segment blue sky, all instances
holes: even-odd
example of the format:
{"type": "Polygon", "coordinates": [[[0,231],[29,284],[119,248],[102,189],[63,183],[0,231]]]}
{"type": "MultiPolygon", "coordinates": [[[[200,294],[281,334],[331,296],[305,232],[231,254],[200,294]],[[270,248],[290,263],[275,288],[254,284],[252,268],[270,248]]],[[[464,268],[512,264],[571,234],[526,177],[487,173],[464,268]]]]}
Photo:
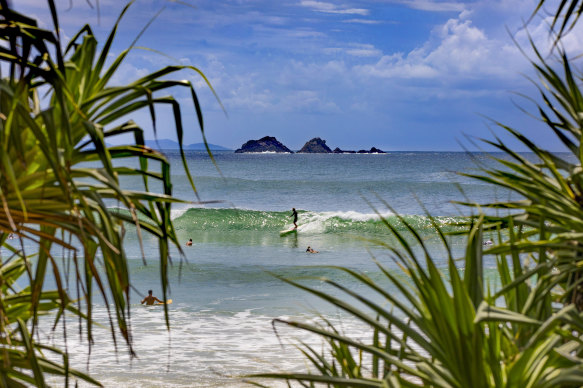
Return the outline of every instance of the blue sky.
{"type": "MultiPolygon", "coordinates": [[[[536,89],[525,76],[533,76],[529,63],[512,40],[511,34],[522,47],[528,47],[527,34],[522,27],[539,0],[485,0],[463,1],[413,0],[324,1],[304,0],[234,0],[230,1],[196,0],[169,1],[137,0],[125,15],[113,52],[117,54],[129,46],[137,34],[160,9],[165,8],[140,39],[137,45],[163,52],[166,56],[147,50],[135,49],[116,77],[116,82],[129,82],[165,65],[180,64],[196,66],[205,73],[216,90],[226,110],[225,114],[200,77],[186,70],[179,77],[193,82],[202,101],[208,142],[236,149],[245,141],[271,135],[292,149],[299,149],[309,138],[322,137],[331,148],[357,149],[375,146],[385,150],[462,150],[462,145],[472,147],[464,136],[492,138],[491,132],[501,133],[487,118],[511,125],[551,148],[560,149],[541,125],[518,109],[515,103],[533,111],[533,105],[514,93],[536,94],[536,89]]],[[[56,0],[64,35],[71,38],[84,23],[90,23],[102,42],[126,2],[116,0],[99,0],[99,11],[80,0],[56,0]]],[[[202,140],[187,95],[178,89],[173,93],[183,103],[187,145],[202,140]]],[[[544,52],[549,45],[546,20],[538,16],[528,24],[528,31],[544,52]]],[[[48,23],[45,3],[40,0],[19,0],[14,2],[19,10],[48,23]]],[[[160,110],[159,138],[175,138],[168,111],[160,110]]],[[[569,53],[583,53],[582,31],[575,31],[564,41],[569,53]]],[[[153,137],[146,112],[134,118],[147,130],[147,137],[153,137]]]]}

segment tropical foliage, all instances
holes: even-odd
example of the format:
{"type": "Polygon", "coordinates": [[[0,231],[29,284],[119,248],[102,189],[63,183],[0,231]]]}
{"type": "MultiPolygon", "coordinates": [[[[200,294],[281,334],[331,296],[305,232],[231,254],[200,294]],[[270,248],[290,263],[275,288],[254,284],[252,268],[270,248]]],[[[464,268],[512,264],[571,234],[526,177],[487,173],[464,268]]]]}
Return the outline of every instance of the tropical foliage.
{"type": "MultiPolygon", "coordinates": [[[[303,343],[300,348],[310,365],[308,373],[265,373],[254,377],[283,379],[304,386],[355,387],[576,387],[583,386],[583,272],[583,146],[583,95],[581,91],[581,76],[573,67],[573,60],[562,50],[561,39],[572,30],[580,15],[583,3],[573,0],[558,2],[551,28],[556,38],[553,55],[544,57],[534,46],[533,65],[540,78],[538,112],[550,135],[556,136],[568,151],[568,155],[549,152],[515,129],[498,124],[537,157],[537,161],[513,150],[499,138],[486,142],[503,153],[504,157],[495,158],[499,168],[486,167],[470,177],[518,193],[521,200],[479,204],[479,209],[495,209],[506,216],[481,216],[468,218],[466,252],[459,260],[454,257],[446,237],[436,224],[435,228],[447,253],[447,268],[440,271],[435,263],[442,259],[430,251],[414,228],[407,225],[407,233],[400,232],[387,222],[386,226],[398,238],[398,246],[384,245],[403,274],[397,274],[387,266],[379,263],[379,270],[398,293],[391,293],[384,283],[346,268],[336,268],[352,277],[367,291],[357,292],[329,279],[321,279],[332,291],[309,287],[298,281],[282,279],[331,303],[369,330],[368,340],[355,339],[325,318],[320,325],[279,319],[275,322],[313,333],[324,340],[324,350],[303,343]],[[484,232],[497,235],[496,244],[482,246],[484,232]],[[493,263],[496,269],[495,282],[484,275],[488,263],[493,263]]],[[[535,13],[549,4],[541,0],[535,13]]]]}
{"type": "MultiPolygon", "coordinates": [[[[182,147],[182,106],[172,97],[159,94],[177,87],[186,90],[190,96],[201,130],[203,126],[202,113],[195,90],[189,82],[169,79],[174,74],[184,69],[205,76],[195,67],[171,66],[163,68],[126,85],[111,85],[114,78],[133,46],[112,57],[111,49],[121,18],[130,5],[125,7],[106,41],[100,46],[89,25],[84,26],[66,45],[62,40],[54,1],[48,0],[55,32],[39,28],[36,21],[11,9],[6,0],[0,0],[0,68],[5,74],[0,84],[0,386],[18,387],[27,385],[46,386],[46,374],[63,375],[68,386],[71,375],[98,385],[88,376],[73,370],[69,364],[67,353],[43,344],[38,329],[40,315],[51,313],[54,327],[64,322],[65,311],[77,315],[84,326],[84,335],[90,347],[92,342],[93,297],[99,293],[110,310],[111,334],[116,342],[121,338],[133,355],[130,319],[130,278],[123,243],[126,224],[133,224],[140,238],[144,232],[153,235],[158,240],[160,276],[163,298],[167,298],[170,245],[180,248],[170,217],[171,204],[178,200],[173,198],[169,164],[163,154],[144,146],[143,130],[128,117],[139,110],[147,110],[156,129],[156,106],[171,106],[178,139],[182,147]],[[138,177],[144,185],[142,189],[127,190],[120,185],[125,177],[138,177]],[[106,141],[128,135],[133,139],[128,145],[110,146],[106,141]],[[136,158],[138,168],[122,167],[128,163],[115,162],[136,158]],[[53,277],[57,290],[47,292],[46,279],[53,277]],[[163,189],[158,193],[149,190],[152,183],[163,189]],[[48,359],[62,359],[59,364],[48,359]]],[[[168,311],[165,305],[166,320],[168,325],[168,311]]]]}
{"type": "MultiPolygon", "coordinates": [[[[583,10],[583,1],[577,0],[562,0],[557,3],[554,13],[553,11],[554,16],[551,25],[551,29],[556,32],[558,38],[562,37],[567,32],[571,30],[578,20],[583,10]],[[556,31],[556,27],[560,28],[556,31]]],[[[547,0],[540,0],[533,14],[533,16],[540,12],[544,5],[550,1],[547,0]]]]}

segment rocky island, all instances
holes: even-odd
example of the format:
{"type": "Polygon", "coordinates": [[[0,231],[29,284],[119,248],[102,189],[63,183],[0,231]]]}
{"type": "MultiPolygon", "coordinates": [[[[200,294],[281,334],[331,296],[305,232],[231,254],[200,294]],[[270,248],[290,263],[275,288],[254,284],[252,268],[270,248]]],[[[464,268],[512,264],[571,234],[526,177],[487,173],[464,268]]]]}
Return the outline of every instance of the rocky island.
{"type": "Polygon", "coordinates": [[[361,154],[365,153],[368,154],[376,154],[385,153],[385,152],[375,147],[372,147],[369,151],[365,150],[359,150],[358,153],[361,154]]]}
{"type": "MultiPolygon", "coordinates": [[[[294,153],[290,149],[277,140],[275,137],[266,136],[258,140],[250,140],[243,144],[235,153],[294,153]]],[[[385,152],[373,146],[370,150],[361,150],[357,151],[351,150],[341,150],[338,146],[332,151],[326,144],[326,140],[317,137],[308,141],[297,153],[328,153],[343,154],[347,153],[354,154],[384,154],[385,152]]]]}
{"type": "Polygon", "coordinates": [[[373,147],[369,150],[361,150],[357,151],[351,150],[342,150],[338,147],[334,149],[333,153],[338,153],[343,154],[348,153],[352,154],[356,153],[361,154],[380,154],[387,153],[375,147],[373,147]]]}
{"type": "Polygon", "coordinates": [[[276,139],[275,137],[266,136],[258,140],[250,140],[243,144],[241,148],[236,150],[235,153],[261,153],[265,152],[286,153],[293,153],[292,151],[276,139]]]}
{"type": "Polygon", "coordinates": [[[336,154],[341,153],[339,154],[348,153],[356,153],[356,151],[352,150],[343,150],[338,147],[336,147],[333,151],[333,153],[338,153],[336,154]]]}
{"type": "Polygon", "coordinates": [[[331,149],[326,145],[326,141],[322,139],[318,137],[314,138],[307,142],[305,144],[297,153],[332,153],[331,149]]]}

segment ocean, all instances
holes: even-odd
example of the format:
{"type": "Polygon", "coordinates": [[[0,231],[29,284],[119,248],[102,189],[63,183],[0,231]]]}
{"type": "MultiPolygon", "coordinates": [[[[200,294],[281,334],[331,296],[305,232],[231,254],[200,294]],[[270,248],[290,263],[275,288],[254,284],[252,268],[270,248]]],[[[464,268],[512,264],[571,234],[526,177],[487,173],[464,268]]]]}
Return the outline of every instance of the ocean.
{"type": "MultiPolygon", "coordinates": [[[[193,247],[183,246],[185,257],[181,257],[175,248],[172,253],[170,323],[170,333],[166,329],[163,310],[160,306],[146,307],[139,303],[150,288],[157,297],[161,295],[156,241],[145,236],[146,265],[142,259],[137,238],[129,229],[126,246],[134,289],[131,295],[132,333],[138,358],[131,360],[122,344],[116,352],[107,328],[94,328],[96,341],[87,365],[87,344],[75,335],[74,322],[69,330],[68,347],[73,365],[82,370],[87,370],[107,387],[247,387],[239,376],[252,373],[282,371],[306,371],[305,361],[294,346],[300,339],[317,345],[318,339],[280,325],[272,327],[274,317],[314,321],[321,314],[339,324],[345,332],[362,339],[370,335],[359,323],[316,298],[281,281],[277,276],[295,279],[317,288],[325,288],[319,277],[331,277],[355,290],[366,292],[348,277],[326,266],[345,266],[364,272],[386,285],[372,257],[398,272],[386,249],[379,248],[374,241],[395,242],[380,220],[379,214],[402,229],[394,213],[402,215],[417,228],[435,253],[438,264],[445,269],[445,255],[432,230],[427,213],[452,231],[462,215],[471,214],[472,210],[455,204],[455,200],[482,202],[511,198],[507,192],[462,176],[456,172],[477,173],[477,164],[493,166],[490,155],[441,152],[391,152],[384,154],[237,154],[227,151],[215,152],[216,166],[204,152],[187,152],[189,169],[195,180],[198,198],[193,195],[177,151],[167,151],[172,167],[172,180],[175,197],[210,204],[178,204],[173,211],[174,222],[180,241],[193,240],[193,247]],[[298,232],[280,238],[279,231],[292,226],[291,207],[299,210],[298,232]],[[308,246],[320,252],[316,254],[305,253],[308,246]]],[[[107,309],[102,301],[96,300],[96,320],[107,326],[107,309]]],[[[463,254],[463,238],[450,238],[455,255],[463,254]]],[[[53,334],[55,344],[63,340],[58,329],[53,334]]],[[[134,188],[140,183],[129,179],[123,185],[134,188]]],[[[283,386],[269,380],[267,386],[283,386]]]]}

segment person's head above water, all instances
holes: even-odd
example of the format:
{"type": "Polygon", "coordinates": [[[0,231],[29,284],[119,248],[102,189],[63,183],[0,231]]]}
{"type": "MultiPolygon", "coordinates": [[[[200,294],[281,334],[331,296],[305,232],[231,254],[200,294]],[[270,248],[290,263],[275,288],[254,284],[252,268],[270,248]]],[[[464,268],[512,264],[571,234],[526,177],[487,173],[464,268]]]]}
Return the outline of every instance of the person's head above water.
{"type": "Polygon", "coordinates": [[[148,290],[148,294],[151,295],[152,295],[153,291],[152,290],[148,290]]]}

